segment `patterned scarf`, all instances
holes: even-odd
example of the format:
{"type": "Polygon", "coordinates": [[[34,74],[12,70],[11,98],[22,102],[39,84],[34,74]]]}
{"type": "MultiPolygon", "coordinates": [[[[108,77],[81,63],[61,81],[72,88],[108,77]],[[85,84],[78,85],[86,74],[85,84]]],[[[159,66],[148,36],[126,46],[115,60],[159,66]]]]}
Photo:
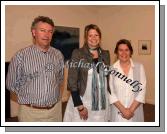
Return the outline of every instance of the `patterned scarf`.
{"type": "MultiPolygon", "coordinates": [[[[106,103],[105,88],[105,80],[104,69],[104,65],[101,63],[98,65],[99,69],[99,78],[98,80],[98,75],[97,68],[95,63],[93,63],[93,67],[92,82],[92,111],[98,111],[99,109],[99,100],[101,100],[100,103],[101,109],[105,109],[106,107],[106,103]]],[[[103,62],[102,61],[101,58],[99,58],[99,62],[103,62]]]]}

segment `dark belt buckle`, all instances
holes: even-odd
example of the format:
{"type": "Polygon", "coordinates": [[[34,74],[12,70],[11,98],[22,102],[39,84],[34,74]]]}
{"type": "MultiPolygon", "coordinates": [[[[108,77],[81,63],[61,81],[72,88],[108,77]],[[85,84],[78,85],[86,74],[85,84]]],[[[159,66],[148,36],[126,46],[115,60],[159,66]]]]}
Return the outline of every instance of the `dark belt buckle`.
{"type": "Polygon", "coordinates": [[[30,105],[30,107],[38,109],[47,109],[48,110],[54,107],[55,105],[54,103],[53,105],[44,107],[41,107],[30,105]]]}
{"type": "Polygon", "coordinates": [[[55,105],[54,103],[53,105],[47,106],[46,109],[48,109],[48,110],[54,107],[55,105]]]}

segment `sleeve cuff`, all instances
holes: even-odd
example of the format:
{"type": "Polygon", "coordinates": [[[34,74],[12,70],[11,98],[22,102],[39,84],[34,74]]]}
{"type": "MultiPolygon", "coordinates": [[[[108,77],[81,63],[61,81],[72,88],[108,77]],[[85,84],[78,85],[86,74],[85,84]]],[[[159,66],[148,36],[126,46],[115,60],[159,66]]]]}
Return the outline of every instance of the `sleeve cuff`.
{"type": "Polygon", "coordinates": [[[145,99],[144,98],[136,97],[135,100],[139,102],[144,104],[145,103],[145,99]]]}
{"type": "Polygon", "coordinates": [[[112,97],[110,94],[109,99],[110,104],[112,104],[116,102],[117,101],[118,101],[117,97],[113,96],[112,97]]]}
{"type": "Polygon", "coordinates": [[[78,91],[72,91],[71,93],[74,105],[74,107],[78,106],[83,105],[81,98],[78,91]]]}

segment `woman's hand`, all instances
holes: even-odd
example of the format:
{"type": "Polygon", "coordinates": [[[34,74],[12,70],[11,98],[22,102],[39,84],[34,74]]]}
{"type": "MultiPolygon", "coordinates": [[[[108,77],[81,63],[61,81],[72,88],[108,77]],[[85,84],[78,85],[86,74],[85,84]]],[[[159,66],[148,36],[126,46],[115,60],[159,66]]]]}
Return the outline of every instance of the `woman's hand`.
{"type": "Polygon", "coordinates": [[[121,113],[122,117],[127,119],[127,120],[131,119],[134,115],[134,113],[128,108],[126,108],[121,112],[122,114],[121,113]]]}
{"type": "Polygon", "coordinates": [[[88,112],[87,108],[82,105],[77,108],[80,116],[81,121],[83,118],[83,120],[87,120],[88,116],[88,112]]]}
{"type": "Polygon", "coordinates": [[[133,112],[131,108],[128,108],[124,107],[124,105],[119,101],[117,101],[113,104],[119,109],[120,113],[119,111],[118,114],[121,114],[122,117],[128,120],[131,119],[134,115],[134,110],[133,112]]]}

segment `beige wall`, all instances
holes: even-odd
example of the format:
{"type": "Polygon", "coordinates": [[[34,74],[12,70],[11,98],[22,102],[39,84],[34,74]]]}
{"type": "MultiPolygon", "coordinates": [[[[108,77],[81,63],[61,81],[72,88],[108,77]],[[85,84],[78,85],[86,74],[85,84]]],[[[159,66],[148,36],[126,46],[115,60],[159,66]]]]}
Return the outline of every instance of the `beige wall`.
{"type": "Polygon", "coordinates": [[[20,49],[25,47],[32,42],[31,34],[30,29],[32,21],[35,17],[40,15],[47,16],[51,17],[54,21],[55,25],[64,26],[79,27],[80,29],[80,42],[83,42],[83,32],[84,26],[90,23],[96,23],[97,17],[97,15],[94,10],[96,9],[95,7],[91,6],[6,6],[6,14],[5,18],[6,30],[5,35],[6,33],[6,60],[9,61],[15,52],[20,49]]]}
{"type": "MultiPolygon", "coordinates": [[[[154,58],[155,57],[154,52],[154,38],[155,40],[154,33],[154,6],[6,6],[5,10],[6,14],[5,19],[5,29],[6,27],[5,34],[5,43],[6,41],[5,48],[5,53],[6,51],[5,60],[9,61],[16,51],[29,45],[32,41],[30,29],[31,23],[34,18],[39,15],[49,16],[53,19],[56,25],[65,26],[76,27],[80,28],[80,44],[82,47],[83,41],[83,34],[84,26],[88,24],[93,23],[98,24],[102,31],[102,47],[110,50],[111,57],[111,61],[114,62],[114,55],[113,51],[114,51],[115,44],[119,39],[124,38],[130,39],[134,49],[134,54],[133,56],[134,60],[138,61],[143,63],[146,71],[147,79],[147,87],[146,102],[154,104],[154,94],[155,89],[154,82],[155,78],[154,58]],[[138,55],[138,40],[152,40],[151,55],[138,55]]],[[[17,104],[12,100],[12,116],[17,115],[17,104]]]]}
{"type": "Polygon", "coordinates": [[[101,27],[103,35],[103,47],[110,50],[111,57],[113,63],[114,59],[114,51],[115,45],[118,40],[122,38],[126,38],[130,40],[132,44],[134,51],[133,59],[140,62],[144,65],[146,73],[147,79],[147,87],[146,98],[146,102],[153,104],[156,104],[154,103],[155,91],[155,84],[154,86],[155,80],[155,50],[154,52],[155,46],[155,23],[154,6],[111,6],[113,7],[107,6],[109,7],[101,8],[101,9],[99,13],[99,26],[101,27]],[[151,40],[151,55],[139,55],[138,52],[138,40],[151,40]]]}

